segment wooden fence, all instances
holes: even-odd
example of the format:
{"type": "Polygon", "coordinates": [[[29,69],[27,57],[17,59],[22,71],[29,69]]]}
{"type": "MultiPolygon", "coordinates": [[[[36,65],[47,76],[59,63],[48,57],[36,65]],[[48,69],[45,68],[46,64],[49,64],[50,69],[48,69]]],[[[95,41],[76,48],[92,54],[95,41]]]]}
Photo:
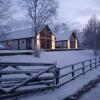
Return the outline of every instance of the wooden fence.
{"type": "Polygon", "coordinates": [[[21,94],[26,93],[33,91],[36,91],[50,88],[54,89],[57,83],[56,74],[56,68],[55,64],[37,63],[20,63],[16,62],[12,63],[10,62],[6,63],[4,62],[0,62],[0,99],[5,98],[21,94]],[[26,70],[25,68],[26,66],[26,70]]]}
{"type": "Polygon", "coordinates": [[[77,63],[66,66],[61,67],[60,70],[60,76],[58,76],[59,80],[59,84],[56,86],[59,87],[69,82],[82,75],[92,70],[93,69],[98,67],[99,65],[100,67],[100,57],[96,57],[98,58],[95,58],[87,60],[77,63]]]}
{"type": "Polygon", "coordinates": [[[63,85],[64,85],[69,82],[76,79],[78,77],[86,73],[99,66],[100,66],[100,57],[96,57],[98,58],[92,58],[94,59],[87,60],[77,63],[65,66],[58,68],[57,68],[56,64],[37,63],[20,63],[16,62],[12,63],[10,62],[6,63],[4,62],[0,62],[0,99],[3,98],[7,97],[14,96],[18,95],[32,92],[41,91],[49,89],[53,88],[51,89],[55,90],[53,89],[58,88],[63,85]],[[12,70],[6,69],[10,67],[14,69],[12,70]],[[17,77],[15,77],[19,75],[21,76],[17,77]],[[27,69],[23,68],[26,67],[27,69]],[[7,76],[7,77],[4,76],[8,75],[7,76]],[[31,68],[33,69],[30,69],[31,68]],[[21,77],[22,76],[24,77],[21,77]]]}

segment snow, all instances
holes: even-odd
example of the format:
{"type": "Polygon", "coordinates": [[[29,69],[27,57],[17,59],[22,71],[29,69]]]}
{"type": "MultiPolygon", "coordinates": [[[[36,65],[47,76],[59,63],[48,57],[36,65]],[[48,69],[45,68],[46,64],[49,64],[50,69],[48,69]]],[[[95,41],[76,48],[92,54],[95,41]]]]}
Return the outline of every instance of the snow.
{"type": "Polygon", "coordinates": [[[16,53],[23,53],[28,52],[33,53],[35,51],[31,50],[0,50],[0,54],[2,54],[3,52],[3,54],[16,53]]]}
{"type": "Polygon", "coordinates": [[[0,41],[10,40],[17,39],[25,38],[34,37],[35,35],[34,30],[33,32],[33,28],[27,28],[29,29],[25,29],[16,31],[10,32],[6,34],[1,36],[0,39],[0,41]]]}
{"type": "Polygon", "coordinates": [[[37,100],[61,100],[66,97],[74,93],[79,89],[81,88],[90,81],[96,78],[97,78],[97,77],[100,73],[100,69],[95,69],[97,70],[93,70],[89,72],[84,75],[79,77],[79,78],[76,79],[61,87],[57,89],[55,89],[55,91],[50,90],[48,91],[42,92],[41,94],[41,92],[37,94],[24,95],[24,96],[17,97],[18,100],[34,100],[32,99],[37,100]]]}
{"type": "Polygon", "coordinates": [[[99,83],[96,87],[86,94],[82,96],[79,100],[100,100],[100,85],[99,83]]]}
{"type": "MultiPolygon", "coordinates": [[[[35,62],[39,63],[37,62],[44,63],[56,63],[58,68],[59,67],[60,67],[72,64],[86,60],[93,58],[94,58],[94,57],[91,50],[81,50],[79,51],[60,51],[54,52],[56,51],[52,52],[41,52],[40,58],[37,58],[32,55],[22,55],[10,56],[6,56],[0,57],[0,61],[3,62],[30,62],[37,63],[35,62]]],[[[79,89],[83,87],[83,85],[87,84],[90,81],[94,79],[99,75],[100,75],[100,68],[98,67],[97,69],[93,69],[93,70],[85,74],[63,86],[57,89],[55,89],[55,91],[50,90],[48,91],[44,91],[42,94],[41,92],[37,94],[33,94],[21,96],[22,97],[16,97],[20,100],[34,100],[32,99],[37,100],[60,100],[74,93],[79,89]]]]}
{"type": "Polygon", "coordinates": [[[8,56],[2,57],[0,57],[0,61],[11,62],[9,61],[16,62],[28,62],[39,63],[37,62],[44,63],[57,63],[57,67],[60,67],[76,63],[82,61],[90,59],[94,57],[91,50],[82,50],[78,51],[60,51],[54,52],[56,51],[52,52],[41,52],[40,58],[34,57],[34,55],[22,55],[10,56],[10,60],[8,56]]]}
{"type": "Polygon", "coordinates": [[[69,39],[72,33],[73,32],[69,32],[68,30],[68,32],[64,33],[66,32],[54,34],[56,35],[56,41],[67,40],[69,39]]]}

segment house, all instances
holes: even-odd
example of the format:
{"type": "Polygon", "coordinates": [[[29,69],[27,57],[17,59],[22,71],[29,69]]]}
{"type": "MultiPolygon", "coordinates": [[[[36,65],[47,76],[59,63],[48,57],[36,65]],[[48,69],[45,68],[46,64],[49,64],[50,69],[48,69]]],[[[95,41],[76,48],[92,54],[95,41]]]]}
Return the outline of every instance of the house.
{"type": "Polygon", "coordinates": [[[35,42],[37,47],[37,48],[46,49],[55,49],[55,36],[54,34],[48,26],[47,24],[44,28],[43,28],[38,32],[36,38],[35,36],[34,29],[32,28],[25,29],[16,31],[10,32],[4,35],[0,36],[0,41],[5,47],[9,49],[22,50],[34,49],[35,45],[35,42]]]}
{"type": "Polygon", "coordinates": [[[56,48],[66,48],[70,49],[73,48],[77,49],[79,46],[78,38],[77,37],[75,33],[76,32],[68,32],[66,33],[60,33],[56,34],[56,48]]]}

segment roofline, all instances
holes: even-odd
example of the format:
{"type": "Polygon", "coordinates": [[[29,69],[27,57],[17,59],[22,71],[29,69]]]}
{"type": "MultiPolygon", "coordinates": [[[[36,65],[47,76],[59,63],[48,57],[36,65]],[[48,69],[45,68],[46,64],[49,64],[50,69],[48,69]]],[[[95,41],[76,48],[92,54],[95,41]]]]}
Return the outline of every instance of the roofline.
{"type": "MultiPolygon", "coordinates": [[[[14,39],[10,39],[0,40],[1,42],[5,41],[14,40],[24,39],[29,38],[35,38],[35,36],[31,36],[33,37],[20,38],[14,39]]],[[[54,36],[55,37],[56,37],[54,33],[53,31],[52,33],[52,31],[49,27],[48,25],[45,25],[41,30],[37,32],[37,35],[40,34],[41,31],[47,26],[51,31],[51,32],[54,36]]],[[[31,28],[27,28],[14,31],[6,33],[9,35],[9,33],[12,34],[13,32],[24,31],[22,30],[32,29],[32,26],[31,28]]]]}
{"type": "Polygon", "coordinates": [[[74,34],[78,41],[78,38],[74,31],[71,33],[74,34]]]}
{"type": "Polygon", "coordinates": [[[67,41],[68,39],[64,40],[58,40],[54,42],[56,42],[67,41]]]}
{"type": "Polygon", "coordinates": [[[13,39],[1,40],[0,41],[0,42],[11,41],[23,39],[32,38],[36,38],[34,37],[25,37],[27,38],[23,38],[13,39]]]}
{"type": "Polygon", "coordinates": [[[32,27],[29,28],[21,29],[8,32],[5,34],[9,33],[7,34],[11,33],[10,34],[14,32],[21,31],[28,29],[32,29],[32,27]]]}

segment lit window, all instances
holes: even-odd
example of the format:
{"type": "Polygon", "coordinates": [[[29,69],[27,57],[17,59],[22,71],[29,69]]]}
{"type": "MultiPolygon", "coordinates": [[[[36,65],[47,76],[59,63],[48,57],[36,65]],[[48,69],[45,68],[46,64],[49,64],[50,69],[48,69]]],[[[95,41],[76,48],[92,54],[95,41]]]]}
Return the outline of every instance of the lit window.
{"type": "Polygon", "coordinates": [[[8,46],[11,46],[13,44],[11,43],[13,42],[9,41],[7,42],[8,46]]]}

